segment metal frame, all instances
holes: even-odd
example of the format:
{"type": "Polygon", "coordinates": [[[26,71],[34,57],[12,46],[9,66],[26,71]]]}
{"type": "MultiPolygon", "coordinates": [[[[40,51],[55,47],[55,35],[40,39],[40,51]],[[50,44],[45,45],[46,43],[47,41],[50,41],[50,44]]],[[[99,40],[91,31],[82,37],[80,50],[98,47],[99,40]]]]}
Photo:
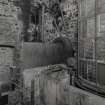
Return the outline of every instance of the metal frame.
{"type": "Polygon", "coordinates": [[[97,9],[98,4],[98,0],[95,0],[95,57],[94,61],[95,59],[95,64],[96,76],[96,83],[92,83],[92,82],[80,76],[79,74],[80,70],[79,72],[80,68],[80,62],[79,64],[80,60],[79,51],[80,51],[80,47],[79,43],[80,39],[79,35],[81,34],[80,29],[81,18],[80,14],[81,16],[80,12],[81,11],[80,9],[81,7],[80,8],[81,2],[81,0],[78,0],[78,8],[80,11],[79,11],[78,14],[78,58],[77,56],[78,63],[78,67],[76,81],[75,81],[77,85],[81,88],[89,91],[95,94],[98,94],[104,97],[105,97],[105,88],[104,88],[100,85],[97,83],[98,79],[97,78],[97,62],[98,64],[97,57],[97,13],[98,15],[97,11],[98,7],[97,9]]]}

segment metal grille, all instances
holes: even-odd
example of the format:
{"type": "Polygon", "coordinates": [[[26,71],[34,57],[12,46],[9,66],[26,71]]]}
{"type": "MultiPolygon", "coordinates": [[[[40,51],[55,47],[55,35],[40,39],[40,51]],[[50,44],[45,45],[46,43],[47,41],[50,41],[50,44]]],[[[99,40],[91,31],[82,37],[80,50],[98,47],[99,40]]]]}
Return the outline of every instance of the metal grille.
{"type": "Polygon", "coordinates": [[[104,73],[105,67],[105,59],[104,55],[105,51],[104,44],[105,46],[105,41],[103,41],[105,38],[104,33],[105,35],[105,32],[102,27],[105,27],[102,23],[104,23],[105,19],[103,19],[105,13],[101,12],[99,12],[105,8],[101,6],[98,4],[103,4],[101,3],[102,1],[100,0],[80,0],[78,4],[79,4],[79,17],[80,15],[78,22],[79,25],[78,30],[79,28],[78,34],[79,32],[78,39],[78,76],[81,81],[79,82],[84,83],[84,81],[89,85],[88,87],[90,88],[92,86],[92,89],[94,89],[93,87],[95,87],[96,91],[100,92],[99,91],[100,89],[101,93],[103,90],[105,93],[105,79],[103,75],[105,75],[105,71],[104,73]],[[91,86],[90,85],[90,84],[93,84],[91,86]]]}
{"type": "Polygon", "coordinates": [[[92,82],[96,83],[96,75],[95,62],[91,60],[83,59],[81,59],[79,64],[80,64],[79,72],[80,70],[79,74],[81,77],[92,82]]]}
{"type": "Polygon", "coordinates": [[[93,84],[97,85],[97,62],[96,57],[97,59],[96,54],[96,32],[97,34],[96,27],[96,14],[95,16],[96,9],[95,2],[97,1],[93,0],[80,0],[80,1],[79,5],[80,3],[79,9],[80,7],[80,12],[79,29],[78,46],[78,74],[80,78],[87,80],[91,83],[95,83],[93,84]]]}

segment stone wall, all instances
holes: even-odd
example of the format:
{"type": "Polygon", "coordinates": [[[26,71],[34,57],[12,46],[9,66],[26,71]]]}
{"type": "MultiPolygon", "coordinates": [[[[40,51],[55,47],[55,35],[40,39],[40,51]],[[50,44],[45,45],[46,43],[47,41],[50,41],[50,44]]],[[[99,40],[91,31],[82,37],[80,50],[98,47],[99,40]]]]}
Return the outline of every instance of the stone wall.
{"type": "Polygon", "coordinates": [[[20,9],[15,6],[14,5],[13,1],[9,2],[6,0],[1,0],[0,3],[0,44],[3,45],[3,44],[8,45],[16,46],[16,45],[19,40],[19,36],[21,33],[21,29],[22,25],[18,18],[18,13],[22,12],[20,10],[20,9]]]}
{"type": "Polygon", "coordinates": [[[43,25],[44,29],[44,35],[41,37],[44,37],[44,42],[47,42],[52,40],[59,36],[66,36],[70,38],[71,39],[73,39],[73,45],[77,40],[77,22],[78,14],[77,5],[77,1],[75,0],[66,0],[60,3],[60,5],[62,12],[64,12],[67,14],[64,14],[64,23],[65,21],[64,25],[61,26],[64,27],[64,30],[60,31],[60,35],[59,33],[53,24],[54,20],[54,18],[51,12],[52,11],[47,10],[53,5],[55,4],[53,3],[57,3],[57,0],[50,0],[52,1],[48,0],[43,1],[41,0],[27,0],[27,2],[26,2],[23,0],[22,0],[19,5],[21,7],[22,11],[21,20],[22,18],[23,24],[23,31],[24,31],[23,33],[25,37],[28,35],[27,31],[29,27],[30,22],[31,10],[35,6],[35,2],[37,2],[42,5],[43,4],[45,5],[44,14],[44,21],[43,25]]]}
{"type": "MultiPolygon", "coordinates": [[[[60,5],[62,12],[65,12],[64,17],[64,26],[62,23],[63,30],[60,31],[60,35],[58,31],[57,33],[57,29],[53,26],[54,17],[50,14],[48,13],[50,12],[45,12],[44,17],[45,21],[44,26],[44,36],[45,42],[52,40],[57,37],[60,36],[65,36],[71,39],[74,45],[74,49],[76,47],[75,42],[77,42],[77,32],[78,34],[77,30],[78,24],[77,26],[78,12],[78,8],[77,4],[78,5],[76,0],[65,0],[65,1],[60,3],[60,5]]],[[[58,27],[59,29],[59,24],[58,27]]]]}
{"type": "Polygon", "coordinates": [[[22,25],[18,18],[18,14],[21,12],[20,8],[18,8],[15,6],[13,1],[9,2],[7,0],[3,0],[1,1],[0,2],[0,24],[1,22],[0,26],[0,30],[1,34],[0,35],[0,43],[3,44],[8,44],[6,43],[13,45],[16,43],[19,38],[18,39],[20,32],[21,34],[21,29],[22,25]]]}
{"type": "MultiPolygon", "coordinates": [[[[5,47],[4,49],[0,48],[0,63],[3,67],[3,63],[5,65],[4,66],[8,64],[4,63],[7,61],[7,59],[12,59],[12,58],[19,63],[19,52],[22,40],[21,40],[25,34],[27,34],[26,32],[28,28],[29,23],[29,19],[30,7],[31,1],[29,0],[26,1],[28,2],[24,2],[24,0],[18,2],[14,0],[9,0],[11,1],[5,0],[1,0],[0,3],[0,44],[3,45],[11,45],[16,47],[18,51],[14,51],[17,52],[14,59],[13,56],[15,56],[11,53],[10,49],[5,47]],[[9,53],[4,53],[7,52],[9,53]]],[[[64,2],[61,4],[62,10],[66,12],[66,15],[64,17],[65,21],[65,25],[67,23],[69,23],[65,29],[67,30],[63,30],[60,35],[62,36],[66,36],[72,39],[73,43],[76,41],[77,35],[77,6],[76,2],[73,1],[75,0],[66,0],[68,1],[64,2]],[[69,8],[66,8],[68,3],[69,1],[69,8]]],[[[44,34],[44,38],[45,42],[51,41],[52,40],[59,36],[59,35],[52,23],[53,19],[53,17],[47,12],[46,11],[44,16],[45,21],[44,28],[45,29],[44,34]]],[[[7,63],[10,64],[7,66],[12,66],[13,64],[11,60],[7,63]]],[[[49,5],[49,2],[47,1],[46,0],[47,4],[45,5],[49,5]]]]}
{"type": "MultiPolygon", "coordinates": [[[[19,20],[19,16],[21,13],[21,9],[19,7],[15,6],[14,1],[16,0],[0,0],[0,87],[2,90],[2,86],[4,90],[6,87],[6,92],[8,91],[6,86],[9,86],[8,89],[10,86],[9,82],[10,80],[10,67],[17,66],[15,67],[20,67],[19,62],[20,64],[19,55],[20,45],[21,45],[20,41],[21,37],[20,39],[22,32],[23,26],[21,20],[19,20]]],[[[16,72],[14,71],[15,74],[17,74],[17,70],[18,70],[20,69],[16,69],[16,72]]],[[[17,77],[18,79],[19,77],[19,76],[17,77]]],[[[16,78],[16,76],[14,77],[16,78]]],[[[1,101],[0,103],[1,105],[1,101]]],[[[2,92],[3,94],[3,91],[2,92]]]]}

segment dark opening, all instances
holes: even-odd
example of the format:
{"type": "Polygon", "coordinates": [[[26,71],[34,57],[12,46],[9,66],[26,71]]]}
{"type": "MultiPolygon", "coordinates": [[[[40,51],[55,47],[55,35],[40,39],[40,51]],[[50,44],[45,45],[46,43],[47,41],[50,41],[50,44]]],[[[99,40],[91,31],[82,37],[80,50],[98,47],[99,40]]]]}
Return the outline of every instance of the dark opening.
{"type": "Polygon", "coordinates": [[[8,95],[7,95],[0,97],[0,105],[7,105],[8,103],[8,95]]]}

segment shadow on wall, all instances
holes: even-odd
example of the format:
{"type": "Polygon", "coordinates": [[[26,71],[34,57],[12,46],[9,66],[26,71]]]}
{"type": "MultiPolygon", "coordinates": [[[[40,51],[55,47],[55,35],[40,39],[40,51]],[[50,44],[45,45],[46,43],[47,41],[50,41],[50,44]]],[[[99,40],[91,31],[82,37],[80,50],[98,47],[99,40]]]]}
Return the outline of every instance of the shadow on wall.
{"type": "Polygon", "coordinates": [[[68,38],[64,37],[60,37],[56,39],[51,43],[32,43],[24,42],[23,46],[22,47],[21,54],[21,58],[22,64],[24,69],[37,67],[38,66],[43,66],[52,64],[63,63],[68,59],[66,58],[72,57],[74,52],[72,46],[71,42],[68,38]]]}

